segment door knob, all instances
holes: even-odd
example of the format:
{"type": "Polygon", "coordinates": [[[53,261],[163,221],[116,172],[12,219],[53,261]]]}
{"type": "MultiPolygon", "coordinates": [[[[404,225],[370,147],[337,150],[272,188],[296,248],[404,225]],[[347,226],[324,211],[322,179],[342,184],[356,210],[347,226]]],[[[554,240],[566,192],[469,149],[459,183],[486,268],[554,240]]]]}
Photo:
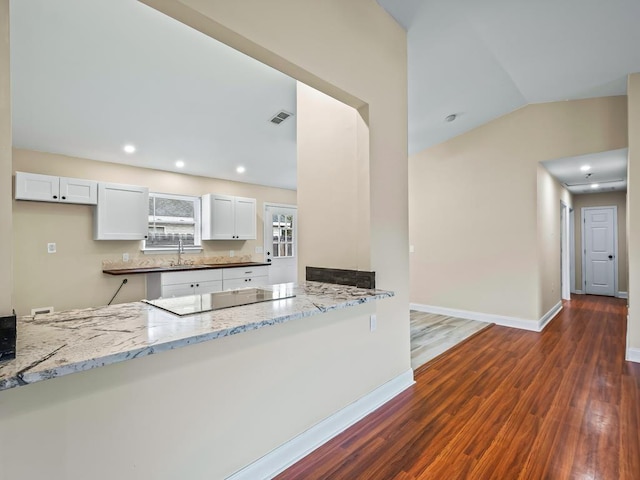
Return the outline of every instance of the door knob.
{"type": "Polygon", "coordinates": [[[609,255],[608,257],[609,259],[613,259],[613,255],[609,255]]]}

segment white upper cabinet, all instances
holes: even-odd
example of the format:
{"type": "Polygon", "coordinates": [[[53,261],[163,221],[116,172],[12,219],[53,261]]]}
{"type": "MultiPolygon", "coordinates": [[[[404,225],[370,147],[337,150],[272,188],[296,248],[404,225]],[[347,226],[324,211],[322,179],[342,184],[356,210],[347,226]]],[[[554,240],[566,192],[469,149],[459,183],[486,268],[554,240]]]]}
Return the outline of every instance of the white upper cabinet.
{"type": "Polygon", "coordinates": [[[98,201],[94,217],[94,240],[141,240],[147,238],[148,228],[149,192],[147,187],[107,183],[98,183],[98,201]]]}
{"type": "Polygon", "coordinates": [[[252,198],[237,197],[224,195],[207,194],[202,197],[202,240],[241,240],[256,239],[256,200],[252,198]]]}
{"type": "Polygon", "coordinates": [[[95,205],[97,202],[97,182],[88,180],[54,176],[20,172],[16,172],[15,183],[15,198],[19,200],[26,200],[95,205]]]}

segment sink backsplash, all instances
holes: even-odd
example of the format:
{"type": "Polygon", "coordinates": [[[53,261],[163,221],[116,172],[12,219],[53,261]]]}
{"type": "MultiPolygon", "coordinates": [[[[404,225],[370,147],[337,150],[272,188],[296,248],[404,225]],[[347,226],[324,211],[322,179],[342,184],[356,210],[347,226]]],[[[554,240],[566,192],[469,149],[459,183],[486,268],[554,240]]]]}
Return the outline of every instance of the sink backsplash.
{"type": "MultiPolygon", "coordinates": [[[[125,262],[121,260],[102,260],[102,266],[103,270],[114,270],[138,268],[148,268],[169,266],[178,259],[175,253],[166,255],[149,255],[131,258],[129,261],[125,262]]],[[[192,256],[185,254],[182,258],[186,264],[201,265],[214,265],[236,263],[253,262],[252,255],[244,255],[231,257],[229,256],[192,256]]]]}

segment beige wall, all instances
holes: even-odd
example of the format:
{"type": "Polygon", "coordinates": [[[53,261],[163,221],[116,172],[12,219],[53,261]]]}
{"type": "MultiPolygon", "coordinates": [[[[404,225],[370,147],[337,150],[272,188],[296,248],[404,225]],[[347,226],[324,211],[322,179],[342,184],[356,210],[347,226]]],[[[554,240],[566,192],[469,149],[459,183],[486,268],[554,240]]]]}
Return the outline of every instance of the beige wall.
{"type": "Polygon", "coordinates": [[[329,186],[322,188],[306,188],[298,191],[298,206],[306,215],[299,220],[300,230],[304,232],[313,228],[314,235],[301,235],[299,239],[300,260],[299,265],[299,278],[305,278],[304,266],[367,270],[369,266],[369,210],[368,195],[363,198],[362,189],[368,190],[368,156],[359,155],[359,144],[368,145],[368,136],[361,125],[362,119],[356,109],[298,81],[297,90],[297,139],[298,153],[297,172],[301,182],[311,178],[318,185],[329,186]]]}
{"type": "Polygon", "coordinates": [[[629,348],[640,350],[640,218],[640,88],[640,72],[629,76],[628,81],[628,119],[629,127],[628,131],[629,141],[627,202],[628,209],[627,214],[627,231],[629,266],[628,278],[629,308],[629,316],[627,342],[629,348]]]}
{"type": "MultiPolygon", "coordinates": [[[[369,130],[370,245],[369,258],[380,287],[396,291],[392,299],[236,336],[224,341],[186,348],[62,378],[0,394],[0,477],[31,478],[45,475],[49,478],[85,479],[89,470],[95,478],[132,477],[174,478],[222,478],[394,378],[410,370],[408,301],[406,33],[374,0],[318,2],[314,0],[244,0],[240,1],[148,0],[150,4],[360,110],[369,130]],[[377,313],[377,331],[369,332],[369,314],[377,313]]],[[[313,178],[301,178],[297,189],[331,190],[331,185],[318,184],[313,178]]],[[[310,222],[298,235],[321,235],[310,222]]]]}
{"type": "Polygon", "coordinates": [[[562,292],[561,287],[561,201],[570,208],[572,204],[572,195],[539,163],[537,178],[537,208],[538,256],[540,304],[539,309],[539,318],[554,308],[561,299],[562,292]]]}
{"type": "Polygon", "coordinates": [[[628,266],[627,243],[626,220],[626,207],[627,197],[626,192],[606,192],[604,193],[577,195],[573,196],[574,217],[575,225],[574,229],[575,241],[575,278],[576,290],[584,290],[584,286],[582,274],[582,230],[581,209],[585,207],[617,206],[618,244],[618,292],[628,292],[628,266]]]}
{"type": "MultiPolygon", "coordinates": [[[[142,257],[140,241],[93,241],[93,207],[85,205],[67,205],[43,202],[13,201],[14,229],[14,273],[15,307],[19,315],[29,314],[33,307],[55,306],[56,311],[84,307],[106,305],[124,278],[102,274],[102,260],[122,260],[122,253],[129,253],[131,258],[142,257]],[[49,241],[57,243],[57,254],[47,254],[46,245],[49,241]]],[[[296,191],[147,169],[25,150],[14,149],[13,170],[146,186],[156,192],[199,196],[206,193],[217,193],[257,198],[257,239],[245,241],[203,241],[203,252],[199,254],[187,254],[186,257],[228,255],[233,249],[236,256],[249,255],[256,261],[263,261],[263,254],[255,254],[255,246],[263,246],[263,201],[296,204],[296,191]]],[[[115,303],[136,301],[146,297],[145,275],[130,275],[126,284],[119,293],[115,303]]],[[[175,255],[166,255],[166,259],[173,259],[175,255]]]]}
{"type": "Polygon", "coordinates": [[[11,172],[11,107],[10,80],[9,15],[9,0],[0,0],[0,222],[1,226],[0,231],[0,279],[0,316],[11,314],[13,305],[12,298],[12,247],[11,172]]]}
{"type": "Polygon", "coordinates": [[[415,303],[534,320],[539,319],[550,300],[542,300],[541,279],[538,238],[537,168],[539,161],[627,147],[626,97],[607,97],[594,99],[530,105],[410,157],[409,185],[410,243],[416,248],[411,257],[411,301],[415,303]]]}
{"type": "Polygon", "coordinates": [[[226,477],[356,399],[354,384],[367,393],[378,386],[381,371],[390,374],[386,356],[387,340],[395,326],[390,323],[381,324],[375,335],[368,332],[368,315],[376,310],[372,304],[345,309],[191,346],[5,391],[0,394],[0,480],[111,480],[115,479],[130,480],[218,480],[226,477]]]}

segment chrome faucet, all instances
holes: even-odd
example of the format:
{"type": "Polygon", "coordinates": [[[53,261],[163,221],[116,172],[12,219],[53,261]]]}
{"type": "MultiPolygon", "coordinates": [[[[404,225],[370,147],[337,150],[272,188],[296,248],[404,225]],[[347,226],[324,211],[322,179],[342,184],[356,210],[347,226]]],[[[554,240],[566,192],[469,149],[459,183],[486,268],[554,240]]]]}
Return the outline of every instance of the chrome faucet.
{"type": "Polygon", "coordinates": [[[177,265],[182,265],[182,255],[184,252],[184,246],[183,241],[181,235],[178,240],[178,260],[177,265]]]}

